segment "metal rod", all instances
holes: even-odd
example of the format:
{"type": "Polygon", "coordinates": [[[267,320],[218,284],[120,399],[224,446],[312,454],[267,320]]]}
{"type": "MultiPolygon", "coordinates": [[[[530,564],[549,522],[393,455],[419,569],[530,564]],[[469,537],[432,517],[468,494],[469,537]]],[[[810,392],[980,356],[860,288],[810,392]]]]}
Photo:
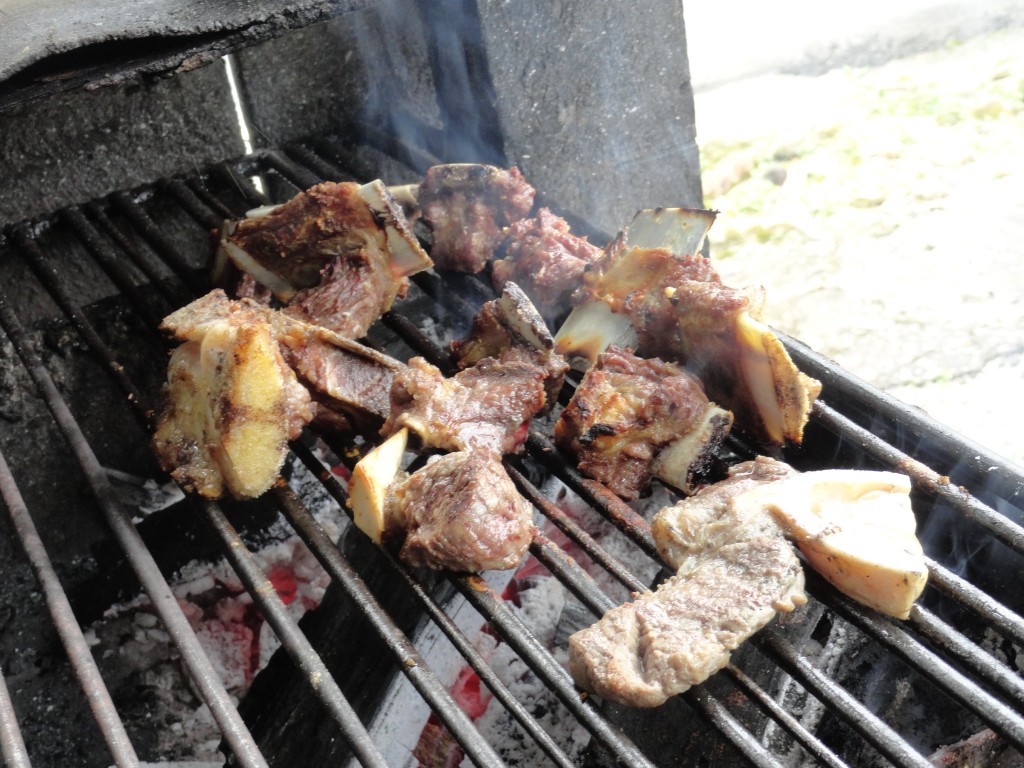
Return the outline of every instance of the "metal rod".
{"type": "Polygon", "coordinates": [[[984,527],[1003,543],[1024,555],[1024,529],[973,497],[966,489],[953,485],[949,480],[920,462],[908,456],[883,440],[818,400],[813,409],[813,414],[818,422],[847,439],[855,441],[863,450],[897,471],[907,474],[911,479],[916,490],[938,497],[963,514],[968,519],[984,527]]]}
{"type": "Polygon", "coordinates": [[[184,290],[179,282],[172,284],[169,279],[175,275],[169,269],[162,275],[158,269],[156,261],[140,252],[134,239],[129,237],[123,229],[115,225],[99,202],[93,201],[85,205],[84,209],[89,218],[99,224],[102,229],[149,279],[150,283],[161,295],[169,307],[176,308],[190,301],[190,295],[184,290]]]}
{"type": "Polygon", "coordinates": [[[125,373],[123,366],[98,334],[95,329],[61,284],[56,271],[49,263],[37,243],[19,228],[15,230],[15,240],[22,253],[61,309],[88,344],[96,356],[135,409],[135,414],[144,426],[147,422],[145,410],[142,405],[140,393],[125,373]]]}
{"type": "Polygon", "coordinates": [[[0,495],[5,503],[23,548],[42,588],[51,617],[63,644],[75,674],[85,693],[91,709],[117,766],[138,766],[139,760],[104,682],[40,536],[4,456],[0,451],[0,495]]]}
{"type": "Polygon", "coordinates": [[[601,566],[629,590],[635,592],[643,592],[649,587],[606,550],[572,518],[544,496],[515,466],[509,466],[512,460],[506,459],[506,469],[522,495],[526,498],[549,520],[578,546],[592,561],[601,566]]]}
{"type": "Polygon", "coordinates": [[[290,488],[279,486],[275,493],[286,515],[324,568],[356,603],[382,640],[394,654],[398,666],[446,726],[475,764],[483,766],[499,766],[503,764],[491,745],[483,738],[406,635],[401,630],[323,531],[295,493],[290,488]]]}
{"type": "Polygon", "coordinates": [[[153,606],[181,654],[182,660],[203,701],[208,705],[225,738],[241,764],[247,768],[262,768],[266,763],[196,636],[148,548],[122,506],[101,465],[42,362],[27,343],[24,330],[4,296],[0,294],[0,322],[40,392],[85,475],[90,488],[125,556],[149,596],[153,606]]]}
{"type": "Polygon", "coordinates": [[[500,632],[503,639],[529,665],[587,730],[607,748],[621,764],[637,768],[653,765],[626,735],[602,716],[588,696],[579,694],[567,672],[557,662],[529,629],[478,576],[453,576],[452,581],[461,594],[500,632]]]}
{"type": "Polygon", "coordinates": [[[782,707],[744,672],[731,663],[726,668],[727,673],[753,702],[774,720],[799,743],[802,748],[819,762],[831,768],[847,768],[847,764],[810,732],[791,714],[782,707]]]}
{"type": "Polygon", "coordinates": [[[929,572],[928,584],[980,615],[987,624],[1018,644],[1024,646],[1024,619],[1001,604],[972,584],[929,558],[925,558],[929,572]]]}
{"type": "Polygon", "coordinates": [[[733,718],[721,703],[709,695],[703,687],[690,689],[681,695],[696,711],[701,712],[710,723],[726,737],[727,741],[741,753],[751,764],[760,768],[782,768],[782,763],[777,760],[744,728],[733,718]]]}
{"type": "Polygon", "coordinates": [[[775,629],[765,628],[751,638],[759,648],[764,649],[805,688],[833,711],[842,715],[843,719],[868,742],[896,765],[906,768],[932,768],[931,763],[911,748],[899,735],[848,692],[818,669],[775,629]]]}
{"type": "Polygon", "coordinates": [[[297,622],[288,612],[275,589],[219,506],[212,501],[203,500],[198,503],[222,543],[227,558],[295,664],[304,675],[315,694],[330,712],[361,765],[386,768],[386,762],[356,713],[319,655],[299,628],[297,622]]]}
{"type": "MultiPolygon", "coordinates": [[[[573,764],[550,736],[493,672],[465,635],[409,571],[410,570],[384,551],[385,559],[402,578],[435,623],[501,703],[553,761],[564,768],[570,768],[573,764]]],[[[327,491],[344,510],[347,496],[338,481],[304,444],[295,444],[294,451],[306,467],[319,478],[327,491]]],[[[306,510],[289,518],[299,534],[319,558],[321,552],[333,552],[337,551],[319,525],[306,510]]],[[[345,560],[341,558],[346,567],[350,567],[345,560]]]]}
{"type": "Polygon", "coordinates": [[[4,759],[4,765],[8,768],[31,768],[31,764],[26,746],[23,740],[12,701],[4,677],[0,673],[0,752],[4,759]]]}

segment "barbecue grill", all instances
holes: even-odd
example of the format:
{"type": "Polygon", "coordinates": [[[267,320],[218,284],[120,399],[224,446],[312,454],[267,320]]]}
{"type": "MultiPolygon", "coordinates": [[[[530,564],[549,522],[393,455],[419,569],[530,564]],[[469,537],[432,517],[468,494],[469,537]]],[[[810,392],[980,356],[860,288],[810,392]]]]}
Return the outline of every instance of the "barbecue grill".
{"type": "MultiPolygon", "coordinates": [[[[445,27],[424,11],[411,42],[425,53],[437,83],[435,112],[411,120],[386,119],[376,96],[362,95],[363,110],[296,138],[295,113],[274,118],[261,84],[286,67],[307,68],[296,52],[312,39],[367,40],[368,30],[402,30],[400,4],[383,4],[278,37],[282,25],[269,25],[263,46],[238,53],[244,106],[254,124],[282,140],[232,159],[126,181],[86,202],[64,201],[4,227],[0,247],[0,414],[0,492],[13,524],[3,523],[4,611],[0,629],[6,685],[0,687],[0,746],[8,765],[131,765],[159,759],[149,704],[131,700],[131,661],[86,629],[111,605],[144,591],[187,676],[180,695],[197,696],[213,715],[229,765],[442,763],[442,753],[487,766],[522,760],[559,765],[927,765],[940,748],[963,743],[941,757],[947,764],[1024,751],[1024,691],[1019,658],[1024,636],[1019,578],[1024,560],[1021,470],[859,380],[794,339],[783,339],[798,367],[824,384],[803,444],[778,454],[801,471],[829,467],[886,468],[909,474],[930,572],[929,586],[907,622],[891,620],[854,603],[808,572],[809,605],[758,633],[719,675],[655,710],[627,710],[579,694],[559,658],[564,636],[548,644],[520,615],[502,577],[428,573],[407,568],[349,526],[337,541],[323,528],[317,509],[345,510],[345,489],[331,463],[350,467],[367,446],[310,432],[294,444],[289,477],[260,500],[243,504],[182,501],[139,520],[110,473],[157,478],[148,442],[152,411],[166,368],[166,348],[155,330],[160,318],[206,291],[210,231],[224,221],[324,180],[414,182],[436,161],[522,159],[527,178],[595,242],[604,235],[587,221],[618,221],[676,184],[673,202],[697,203],[691,138],[674,156],[687,177],[680,183],[655,174],[635,191],[594,202],[579,190],[590,169],[559,180],[562,161],[528,156],[539,140],[503,99],[498,61],[512,62],[525,40],[492,32],[515,21],[498,4],[473,6],[466,35],[454,49],[445,27]],[[224,555],[282,646],[239,704],[231,698],[169,585],[185,561],[224,555]],[[332,581],[321,607],[296,622],[255,555],[279,515],[308,546],[332,581]],[[501,705],[503,728],[529,747],[524,759],[467,712],[452,692],[455,675],[466,667],[501,705]],[[477,641],[482,634],[505,646],[548,695],[541,706],[520,694],[477,641]],[[401,727],[434,735],[426,749],[395,741],[401,727]],[[548,728],[557,707],[563,731],[579,733],[573,748],[548,728]],[[449,77],[456,58],[471,77],[460,83],[449,77]],[[479,115],[467,115],[466,93],[479,100],[479,115]]],[[[545,523],[529,550],[543,579],[554,579],[567,593],[564,622],[592,622],[630,591],[648,589],[661,566],[644,516],[599,485],[581,477],[536,426],[523,456],[506,460],[512,477],[545,523]],[[565,512],[566,497],[590,509],[585,524],[565,512]]],[[[448,359],[437,340],[459,335],[491,290],[478,278],[431,272],[416,276],[410,295],[369,332],[368,342],[402,359],[417,353],[443,367],[448,359]]],[[[5,92],[9,105],[32,115],[32,104],[79,95],[57,94],[58,77],[35,89],[21,80],[5,92]]],[[[174,55],[152,62],[100,67],[100,73],[166,70],[174,55]]],[[[758,450],[736,436],[722,453],[722,464],[752,457],[758,450]]],[[[565,3],[565,23],[581,25],[581,6],[565,3]]],[[[623,150],[599,141],[593,155],[623,150]]],[[[385,93],[407,107],[410,99],[391,88],[385,93]]],[[[193,41],[205,51],[223,51],[208,41],[193,41]]],[[[211,68],[189,74],[205,83],[211,68]]]]}

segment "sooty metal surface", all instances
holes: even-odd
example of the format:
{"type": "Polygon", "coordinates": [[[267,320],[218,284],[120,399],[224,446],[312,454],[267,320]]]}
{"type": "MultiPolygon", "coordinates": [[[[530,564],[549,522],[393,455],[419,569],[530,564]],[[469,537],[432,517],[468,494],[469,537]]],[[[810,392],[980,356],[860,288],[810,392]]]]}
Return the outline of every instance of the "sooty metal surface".
{"type": "MultiPolygon", "coordinates": [[[[279,202],[323,178],[342,179],[377,151],[320,138],[71,208],[45,220],[8,227],[0,244],[0,320],[7,423],[0,442],[0,493],[15,525],[2,531],[24,547],[94,722],[68,717],[64,738],[89,747],[55,758],[29,675],[19,671],[10,699],[0,696],[0,745],[9,764],[95,765],[100,760],[128,766],[150,758],[144,725],[123,717],[94,660],[117,649],[87,649],[80,628],[94,612],[80,596],[98,583],[100,566],[90,552],[111,538],[155,607],[193,683],[221,729],[231,765],[283,765],[351,759],[366,766],[395,763],[376,718],[393,677],[403,676],[428,707],[450,754],[463,754],[475,765],[501,765],[517,759],[462,708],[416,643],[429,629],[439,633],[508,713],[507,725],[534,749],[531,760],[558,765],[925,765],[938,748],[990,729],[1008,749],[1024,750],[1024,692],[1017,658],[1024,635],[1019,577],[1024,551],[1021,511],[1022,479],[1018,469],[877,392],[793,340],[785,340],[799,366],[825,383],[803,446],[779,454],[797,468],[884,467],[908,473],[931,572],[930,586],[907,622],[888,619],[853,603],[809,573],[810,604],[775,623],[736,652],[727,670],[654,711],[626,710],[578,693],[560,660],[565,638],[546,644],[488,582],[478,576],[423,574],[351,534],[348,544],[333,541],[317,521],[301,489],[282,484],[264,498],[305,542],[331,578],[334,597],[300,623],[291,618],[251,551],[255,513],[207,502],[174,508],[174,514],[196,520],[195,548],[217,543],[283,644],[238,710],[219,680],[167,583],[176,573],[150,518],[135,525],[109,481],[106,466],[154,477],[147,432],[167,355],[153,327],[160,317],[205,291],[209,229],[255,205],[279,202]],[[459,599],[477,611],[488,633],[515,652],[574,728],[588,733],[587,749],[573,753],[529,701],[521,699],[451,614],[459,599]],[[330,611],[364,629],[339,631],[330,611]],[[367,679],[378,693],[367,700],[367,679]]],[[[645,516],[598,484],[580,476],[536,425],[523,456],[506,460],[514,482],[550,525],[529,548],[539,572],[565,586],[567,625],[589,623],[631,591],[644,589],[661,566],[645,516]],[[593,511],[585,523],[566,514],[562,501],[572,495],[593,511]]],[[[477,278],[427,273],[417,278],[408,298],[369,333],[371,342],[402,358],[418,353],[441,365],[447,357],[435,340],[460,334],[491,289],[477,278]]],[[[346,488],[316,452],[316,434],[295,443],[293,453],[335,505],[345,509],[346,488]]],[[[429,159],[406,155],[388,161],[404,175],[387,183],[415,181],[429,159]]],[[[324,439],[350,468],[366,447],[324,439]]],[[[722,464],[751,456],[754,451],[736,438],[723,453],[722,464]]],[[[5,643],[5,667],[17,666],[18,647],[5,643]]],[[[33,622],[28,606],[10,621],[33,622]]],[[[131,594],[131,578],[113,590],[131,594]]]]}

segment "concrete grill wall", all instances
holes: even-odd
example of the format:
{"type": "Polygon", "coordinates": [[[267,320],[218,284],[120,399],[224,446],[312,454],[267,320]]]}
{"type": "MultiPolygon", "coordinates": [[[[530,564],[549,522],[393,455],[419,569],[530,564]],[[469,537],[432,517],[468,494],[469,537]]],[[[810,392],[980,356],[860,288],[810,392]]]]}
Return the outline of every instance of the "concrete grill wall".
{"type": "MultiPolygon", "coordinates": [[[[606,230],[616,230],[638,206],[701,204],[701,195],[682,6],[663,0],[597,5],[579,0],[559,3],[452,0],[444,3],[383,1],[239,50],[238,61],[257,145],[276,144],[303,136],[388,126],[407,139],[427,138],[442,159],[516,162],[552,204],[577,213],[606,230]]],[[[0,222],[12,222],[164,176],[187,172],[243,151],[223,71],[214,55],[214,65],[158,79],[142,73],[125,77],[116,85],[67,91],[10,105],[0,113],[5,177],[19,180],[0,189],[0,222]]]]}

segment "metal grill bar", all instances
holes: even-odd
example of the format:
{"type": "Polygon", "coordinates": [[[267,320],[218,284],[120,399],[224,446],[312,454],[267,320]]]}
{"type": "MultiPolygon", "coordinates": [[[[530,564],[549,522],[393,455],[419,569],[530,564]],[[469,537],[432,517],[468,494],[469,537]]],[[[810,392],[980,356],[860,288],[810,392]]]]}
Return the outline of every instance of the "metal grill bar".
{"type": "MultiPolygon", "coordinates": [[[[278,487],[275,491],[284,511],[296,530],[331,576],[361,608],[378,634],[394,654],[399,667],[405,674],[469,755],[478,765],[501,765],[502,761],[462,711],[409,639],[405,636],[323,531],[295,493],[287,487],[278,487]]],[[[317,461],[307,450],[307,460],[317,461]]]]}
{"type": "Polygon", "coordinates": [[[1024,619],[1009,610],[976,587],[929,558],[925,560],[929,570],[929,584],[952,598],[965,607],[973,611],[984,619],[987,624],[1018,644],[1024,645],[1024,619]]]}
{"type": "MultiPolygon", "coordinates": [[[[573,764],[536,720],[514,697],[505,685],[494,674],[483,658],[445,612],[413,576],[410,570],[384,551],[383,556],[411,589],[427,612],[483,681],[523,727],[555,762],[561,765],[573,764]]],[[[311,515],[304,508],[287,512],[295,528],[319,558],[323,556],[322,564],[343,583],[347,582],[351,567],[338,553],[311,515]]],[[[292,448],[305,466],[318,477],[334,500],[344,509],[347,505],[347,495],[336,478],[315,458],[310,450],[300,443],[296,443],[292,448]]],[[[382,623],[392,624],[386,613],[378,617],[382,623]]],[[[375,602],[370,595],[366,600],[366,604],[373,606],[375,602]]],[[[358,590],[352,594],[362,600],[358,590]]],[[[358,576],[353,573],[353,577],[359,585],[358,576]]]]}
{"type": "Polygon", "coordinates": [[[769,696],[747,675],[735,665],[729,664],[725,670],[742,691],[785,730],[811,755],[820,763],[831,768],[844,768],[845,763],[804,727],[801,723],[769,696]]]}
{"type": "Polygon", "coordinates": [[[211,526],[225,545],[224,551],[232,566],[258,604],[292,659],[300,669],[318,697],[331,713],[361,765],[379,768],[387,768],[386,762],[324,663],[288,613],[276,591],[218,505],[209,501],[202,501],[201,506],[211,526]]]}
{"type": "Polygon", "coordinates": [[[73,611],[4,456],[0,452],[0,495],[7,507],[24,550],[42,587],[51,616],[76,675],[86,694],[93,713],[117,766],[136,766],[140,763],[76,619],[73,611]]]}
{"type": "Polygon", "coordinates": [[[0,323],[34,381],[85,475],[89,486],[132,568],[143,585],[154,607],[174,641],[194,683],[240,763],[247,768],[262,768],[266,764],[212,666],[146,545],[118,500],[100,464],[42,362],[26,343],[24,330],[9,306],[5,295],[0,295],[0,323]]]}
{"type": "Polygon", "coordinates": [[[9,768],[31,768],[31,765],[25,743],[22,738],[13,704],[4,677],[0,673],[0,751],[4,759],[4,764],[9,768]]]}
{"type": "Polygon", "coordinates": [[[784,668],[809,691],[835,711],[842,713],[846,721],[865,739],[896,765],[908,767],[931,768],[931,764],[913,749],[883,721],[868,710],[863,704],[826,676],[774,629],[766,628],[751,638],[755,645],[764,649],[784,668]]]}
{"type": "MultiPolygon", "coordinates": [[[[472,578],[456,578],[456,587],[542,679],[548,683],[571,712],[619,759],[632,764],[645,764],[637,748],[587,702],[581,702],[565,671],[496,596],[472,578]]],[[[858,424],[846,414],[819,403],[813,421],[855,443],[880,462],[912,475],[917,489],[944,501],[984,526],[1019,552],[1024,530],[858,424]]],[[[857,701],[836,685],[803,669],[809,662],[775,631],[770,631],[756,643],[820,699],[832,705],[842,703],[841,716],[886,756],[902,765],[918,765],[921,758],[901,738],[865,709],[848,710],[846,700],[857,701]]],[[[325,176],[346,177],[333,163],[304,146],[252,156],[240,163],[215,169],[212,174],[227,179],[246,203],[256,206],[270,201],[248,182],[248,175],[264,173],[278,188],[307,186],[325,176]]],[[[601,485],[581,477],[541,434],[532,433],[527,446],[529,456],[557,476],[657,562],[658,558],[646,521],[601,485]]],[[[907,626],[965,664],[975,675],[1012,698],[1019,696],[1020,682],[1007,669],[971,647],[964,637],[921,609],[907,626]]],[[[193,270],[141,205],[125,192],[113,195],[111,201],[179,279],[199,294],[203,289],[193,270]]],[[[977,613],[1009,637],[1019,639],[1024,621],[970,584],[931,562],[933,585],[977,613]]],[[[643,587],[641,581],[549,502],[512,467],[519,489],[592,559],[628,588],[643,587]]],[[[531,550],[561,582],[597,614],[612,603],[576,562],[543,537],[538,537],[531,550]]],[[[725,705],[698,687],[684,697],[755,765],[777,764],[755,737],[732,717],[725,705]]],[[[542,732],[537,723],[499,683],[444,614],[422,589],[413,589],[440,628],[510,710],[529,733],[542,732]]],[[[160,188],[202,227],[215,225],[233,210],[198,179],[165,181],[160,188]]],[[[102,241],[89,219],[98,221],[130,257],[133,244],[96,203],[88,205],[84,217],[78,209],[65,217],[97,262],[120,257],[102,241]]],[[[894,641],[902,650],[919,648],[916,667],[925,678],[947,685],[959,675],[898,626],[892,641],[892,622],[864,630],[879,642],[894,641]]],[[[986,702],[995,701],[970,679],[959,676],[967,698],[956,697],[984,721],[1007,725],[1015,744],[1021,719],[1005,705],[992,716],[986,702]]],[[[809,733],[791,730],[791,717],[776,704],[765,706],[768,715],[822,762],[834,766],[836,757],[809,733]]],[[[413,321],[393,312],[384,322],[416,348],[446,363],[444,352],[425,345],[413,321]]],[[[451,308],[455,294],[437,275],[423,274],[414,282],[441,304],[451,308]]],[[[857,606],[832,605],[826,588],[812,591],[852,624],[875,618],[857,606]]],[[[430,703],[452,731],[461,727],[444,694],[430,703]]],[[[261,609],[267,601],[265,579],[255,568],[247,585],[261,609]]],[[[767,694],[732,674],[741,690],[760,703],[774,702],[767,694]]],[[[221,520],[211,519],[230,554],[244,559],[233,543],[237,535],[219,528],[221,520]]],[[[290,521],[308,543],[315,535],[303,530],[303,510],[287,512],[290,521]]],[[[455,280],[477,298],[490,290],[473,278],[455,280]]],[[[565,764],[564,754],[537,734],[538,742],[558,764],[565,764]]],[[[325,561],[341,557],[334,546],[312,548],[325,561]]],[[[472,314],[477,307],[461,298],[455,312],[472,314]]],[[[403,635],[384,639],[399,654],[403,635]]],[[[417,583],[403,566],[388,558],[411,584],[417,583]]],[[[19,248],[38,247],[25,232],[19,248]]],[[[473,739],[476,730],[471,727],[458,740],[473,739]]],[[[306,642],[300,632],[295,643],[306,642]]]]}

